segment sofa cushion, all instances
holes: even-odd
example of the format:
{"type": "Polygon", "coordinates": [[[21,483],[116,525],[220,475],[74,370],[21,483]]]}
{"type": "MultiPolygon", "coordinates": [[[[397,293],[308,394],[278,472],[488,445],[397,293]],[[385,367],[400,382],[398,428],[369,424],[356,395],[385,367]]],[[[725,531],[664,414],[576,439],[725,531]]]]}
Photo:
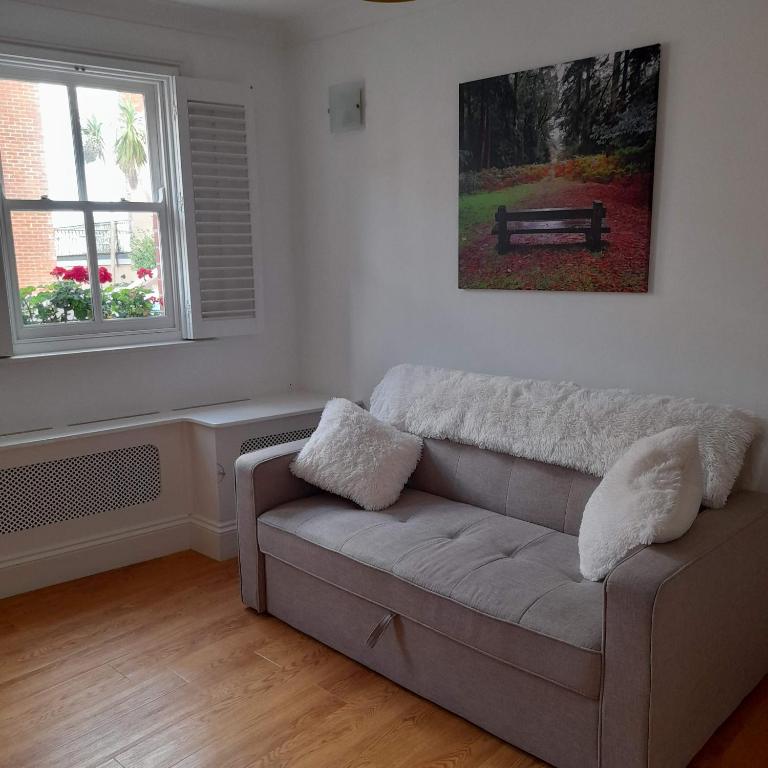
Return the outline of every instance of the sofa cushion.
{"type": "Polygon", "coordinates": [[[569,534],[578,535],[584,507],[601,479],[578,471],[443,440],[425,439],[421,460],[408,483],[410,487],[535,523],[569,534]]]}
{"type": "Polygon", "coordinates": [[[593,699],[600,693],[603,585],[584,580],[580,575],[576,537],[549,528],[409,488],[395,505],[382,512],[363,511],[341,498],[323,494],[284,504],[263,514],[258,521],[259,546],[263,552],[495,657],[593,699]]]}
{"type": "Polygon", "coordinates": [[[580,569],[585,578],[595,581],[603,579],[634,549],[656,543],[668,543],[679,538],[688,531],[698,515],[702,501],[704,483],[697,432],[691,427],[674,427],[657,434],[639,439],[610,469],[586,505],[579,535],[580,569]]]}
{"type": "Polygon", "coordinates": [[[419,460],[422,448],[422,438],[401,431],[378,420],[357,404],[342,398],[333,398],[326,404],[317,427],[290,467],[291,472],[298,477],[326,491],[351,500],[367,510],[382,510],[395,503],[419,460]]]}

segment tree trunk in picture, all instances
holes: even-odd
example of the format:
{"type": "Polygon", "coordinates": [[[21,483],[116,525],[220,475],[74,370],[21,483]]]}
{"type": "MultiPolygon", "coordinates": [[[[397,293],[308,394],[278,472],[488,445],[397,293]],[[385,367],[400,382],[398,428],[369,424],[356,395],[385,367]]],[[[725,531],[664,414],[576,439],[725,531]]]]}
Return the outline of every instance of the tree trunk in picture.
{"type": "Polygon", "coordinates": [[[591,124],[591,109],[592,89],[593,67],[591,61],[587,66],[585,73],[584,104],[581,133],[581,145],[584,152],[588,151],[590,142],[591,124]]]}
{"type": "Polygon", "coordinates": [[[518,100],[519,90],[519,81],[520,77],[519,73],[515,73],[513,77],[512,96],[512,112],[511,127],[514,152],[513,159],[515,163],[519,162],[522,155],[521,141],[522,141],[518,126],[519,104],[518,100]]]}
{"type": "Polygon", "coordinates": [[[627,101],[628,69],[629,61],[628,51],[623,51],[623,60],[622,75],[620,103],[622,112],[626,107],[627,101]]]}
{"type": "Polygon", "coordinates": [[[579,127],[582,125],[583,105],[583,72],[578,72],[578,76],[576,80],[576,90],[573,108],[574,114],[572,120],[572,137],[574,144],[577,148],[581,138],[581,132],[579,127]]]}
{"type": "Polygon", "coordinates": [[[619,93],[619,88],[621,73],[621,52],[616,52],[613,57],[613,63],[611,79],[611,90],[610,101],[611,109],[614,110],[617,104],[619,93]]]}
{"type": "Polygon", "coordinates": [[[487,86],[484,80],[482,84],[480,107],[479,136],[479,143],[477,156],[478,160],[478,170],[485,168],[484,162],[485,158],[486,139],[487,103],[487,86]]]}
{"type": "Polygon", "coordinates": [[[640,56],[636,55],[633,55],[631,64],[629,82],[629,88],[630,94],[634,97],[640,89],[640,83],[642,82],[643,66],[644,66],[640,56]]]}

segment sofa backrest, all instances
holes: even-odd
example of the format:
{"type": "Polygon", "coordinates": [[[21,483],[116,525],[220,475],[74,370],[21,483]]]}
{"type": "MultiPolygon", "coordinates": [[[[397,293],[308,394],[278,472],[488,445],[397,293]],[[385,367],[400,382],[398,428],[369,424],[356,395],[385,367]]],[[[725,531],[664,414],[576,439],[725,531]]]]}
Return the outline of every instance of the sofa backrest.
{"type": "Polygon", "coordinates": [[[577,471],[443,440],[425,439],[422,459],[408,482],[409,487],[531,522],[573,535],[578,533],[585,504],[601,479],[577,471]]]}

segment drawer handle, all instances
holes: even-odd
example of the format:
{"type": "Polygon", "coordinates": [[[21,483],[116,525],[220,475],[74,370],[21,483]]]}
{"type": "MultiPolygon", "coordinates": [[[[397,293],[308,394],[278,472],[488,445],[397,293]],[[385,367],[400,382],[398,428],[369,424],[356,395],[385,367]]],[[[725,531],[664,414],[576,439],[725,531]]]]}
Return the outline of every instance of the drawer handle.
{"type": "Polygon", "coordinates": [[[374,648],[377,643],[384,632],[390,624],[397,614],[390,612],[380,620],[371,632],[365,644],[370,648],[374,648]]]}

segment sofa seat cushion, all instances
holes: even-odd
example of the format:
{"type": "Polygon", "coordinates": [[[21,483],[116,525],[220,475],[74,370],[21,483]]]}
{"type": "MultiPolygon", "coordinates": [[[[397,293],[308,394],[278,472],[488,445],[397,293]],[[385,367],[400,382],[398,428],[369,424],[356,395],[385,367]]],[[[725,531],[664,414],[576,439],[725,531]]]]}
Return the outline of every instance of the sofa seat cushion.
{"type": "Polygon", "coordinates": [[[603,584],[584,580],[579,573],[577,538],[542,526],[408,488],[395,505],[381,512],[367,512],[336,496],[321,494],[284,504],[265,513],[258,519],[258,538],[261,551],[492,656],[593,699],[600,695],[603,584]]]}

